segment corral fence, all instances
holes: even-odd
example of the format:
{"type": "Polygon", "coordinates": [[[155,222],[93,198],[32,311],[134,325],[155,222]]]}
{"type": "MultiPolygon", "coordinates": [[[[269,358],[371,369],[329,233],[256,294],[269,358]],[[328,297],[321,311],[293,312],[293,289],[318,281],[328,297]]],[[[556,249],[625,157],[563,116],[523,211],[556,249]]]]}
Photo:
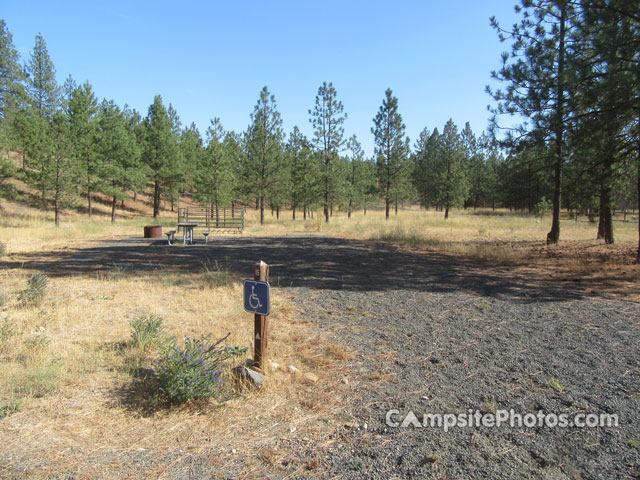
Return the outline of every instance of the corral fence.
{"type": "Polygon", "coordinates": [[[239,233],[243,233],[244,227],[245,209],[236,207],[216,207],[193,206],[178,208],[178,224],[189,222],[199,223],[197,228],[211,230],[230,231],[239,233]]]}

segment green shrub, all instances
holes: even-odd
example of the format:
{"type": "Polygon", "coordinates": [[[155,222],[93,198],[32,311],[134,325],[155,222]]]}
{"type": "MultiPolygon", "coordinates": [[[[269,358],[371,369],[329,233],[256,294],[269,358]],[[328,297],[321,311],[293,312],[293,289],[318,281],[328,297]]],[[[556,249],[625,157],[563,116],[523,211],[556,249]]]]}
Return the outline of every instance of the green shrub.
{"type": "Polygon", "coordinates": [[[220,266],[217,262],[213,265],[204,264],[203,266],[202,283],[209,288],[214,288],[222,286],[227,286],[231,284],[233,280],[229,269],[222,266],[220,266]]]}
{"type": "Polygon", "coordinates": [[[162,349],[159,359],[153,363],[153,375],[156,393],[171,403],[183,403],[191,400],[212,397],[219,400],[223,399],[227,392],[223,376],[223,362],[235,354],[235,351],[220,346],[228,336],[212,344],[209,336],[203,336],[198,339],[186,337],[182,347],[173,342],[162,349]]]}
{"type": "Polygon", "coordinates": [[[148,316],[142,316],[135,319],[130,322],[132,330],[131,346],[144,352],[148,352],[151,347],[162,344],[166,337],[166,332],[164,328],[162,318],[154,315],[150,315],[148,316]]]}
{"type": "Polygon", "coordinates": [[[6,255],[7,251],[6,244],[2,242],[0,242],[0,258],[4,257],[6,255]]]}
{"type": "Polygon", "coordinates": [[[6,405],[1,406],[0,409],[0,419],[7,417],[12,414],[20,411],[20,408],[18,404],[14,402],[11,403],[6,405]]]}
{"type": "Polygon", "coordinates": [[[542,218],[546,212],[550,212],[553,206],[552,201],[547,199],[543,196],[539,202],[535,204],[534,209],[534,213],[536,217],[542,218]]]}
{"type": "Polygon", "coordinates": [[[45,295],[48,282],[48,277],[42,273],[33,273],[27,281],[27,288],[20,293],[20,301],[23,306],[39,306],[45,295]]]}

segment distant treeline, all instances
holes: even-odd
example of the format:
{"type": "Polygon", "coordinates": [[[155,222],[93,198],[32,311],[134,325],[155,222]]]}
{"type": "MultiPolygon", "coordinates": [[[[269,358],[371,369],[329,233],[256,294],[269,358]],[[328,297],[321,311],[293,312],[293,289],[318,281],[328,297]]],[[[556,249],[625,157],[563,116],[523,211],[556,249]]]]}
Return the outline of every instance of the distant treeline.
{"type": "Polygon", "coordinates": [[[388,88],[371,123],[375,146],[373,158],[366,158],[356,137],[345,135],[346,112],[332,83],[322,83],[309,114],[314,133],[309,139],[296,127],[286,135],[274,96],[263,87],[245,132],[225,131],[219,118],[213,118],[203,138],[194,124],[184,128],[175,109],[157,94],[145,117],[127,106],[121,107],[106,99],[99,102],[88,81],[79,86],[70,76],[61,87],[57,84],[53,65],[42,36],[37,34],[35,46],[23,65],[4,22],[0,20],[0,150],[23,152],[18,169],[2,154],[0,181],[17,176],[38,192],[40,206],[53,209],[59,222],[59,210],[83,200],[92,214],[92,200],[97,192],[111,198],[114,221],[119,200],[153,187],[153,215],[158,216],[162,200],[176,205],[181,194],[190,194],[199,202],[218,207],[237,201],[256,205],[264,221],[264,209],[271,208],[279,215],[285,208],[301,218],[320,207],[328,223],[335,208],[348,213],[384,202],[387,216],[402,203],[419,202],[423,207],[443,210],[446,218],[450,208],[503,207],[531,212],[552,209],[554,222],[547,241],[554,243],[559,239],[559,210],[600,218],[598,236],[613,243],[612,210],[630,210],[638,205],[640,126],[640,0],[524,1],[518,7],[522,22],[505,31],[494,18],[493,23],[502,40],[511,42],[512,52],[503,54],[503,67],[492,75],[505,84],[504,90],[488,91],[495,100],[491,131],[475,135],[468,123],[460,130],[450,119],[441,130],[425,128],[413,144],[406,135],[396,96],[388,88]],[[502,129],[501,117],[513,116],[502,129]]]}

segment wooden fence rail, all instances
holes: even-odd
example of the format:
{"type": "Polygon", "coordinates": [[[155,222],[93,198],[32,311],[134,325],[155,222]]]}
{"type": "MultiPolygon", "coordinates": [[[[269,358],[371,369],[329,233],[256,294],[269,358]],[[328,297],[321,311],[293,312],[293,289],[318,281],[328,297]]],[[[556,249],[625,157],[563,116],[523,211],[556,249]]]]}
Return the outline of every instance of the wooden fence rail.
{"type": "Polygon", "coordinates": [[[197,228],[236,231],[243,234],[244,226],[245,209],[233,207],[184,207],[178,209],[178,223],[191,222],[195,222],[199,224],[197,228]]]}

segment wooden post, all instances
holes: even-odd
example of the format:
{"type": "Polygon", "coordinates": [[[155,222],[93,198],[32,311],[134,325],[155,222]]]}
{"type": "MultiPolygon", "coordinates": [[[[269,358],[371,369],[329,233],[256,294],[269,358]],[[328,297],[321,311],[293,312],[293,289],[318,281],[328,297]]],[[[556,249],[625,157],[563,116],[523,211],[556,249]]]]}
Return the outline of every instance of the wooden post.
{"type": "MultiPolygon", "coordinates": [[[[254,365],[258,368],[263,369],[263,363],[265,359],[267,349],[268,317],[260,314],[255,314],[254,323],[254,365]]],[[[260,262],[254,265],[254,280],[259,281],[268,282],[269,274],[269,266],[261,260],[260,262]]]]}

